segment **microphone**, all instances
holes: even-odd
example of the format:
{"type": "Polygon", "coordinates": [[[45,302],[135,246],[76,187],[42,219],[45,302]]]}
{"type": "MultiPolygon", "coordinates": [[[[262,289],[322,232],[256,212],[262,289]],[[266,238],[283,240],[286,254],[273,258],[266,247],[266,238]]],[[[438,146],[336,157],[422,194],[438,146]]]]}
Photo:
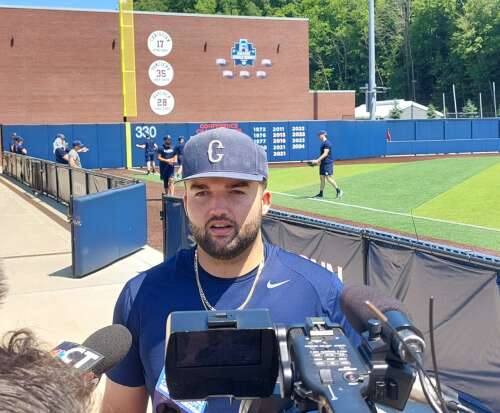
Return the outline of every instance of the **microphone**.
{"type": "Polygon", "coordinates": [[[132,337],[127,328],[122,325],[114,324],[100,329],[89,336],[81,345],[70,342],[63,342],[51,351],[52,355],[68,365],[86,373],[91,372],[94,376],[99,377],[117,364],[129,351],[132,341],[132,337]]]}
{"type": "Polygon", "coordinates": [[[340,297],[340,306],[350,324],[358,333],[362,333],[368,329],[368,320],[376,318],[372,312],[366,304],[368,300],[385,315],[387,321],[382,325],[381,334],[382,338],[390,345],[394,353],[404,362],[414,362],[413,355],[408,352],[403,342],[411,349],[413,354],[421,361],[425,348],[425,342],[422,334],[410,321],[403,308],[403,304],[399,301],[393,298],[385,296],[373,287],[361,286],[345,286],[340,297]]]}

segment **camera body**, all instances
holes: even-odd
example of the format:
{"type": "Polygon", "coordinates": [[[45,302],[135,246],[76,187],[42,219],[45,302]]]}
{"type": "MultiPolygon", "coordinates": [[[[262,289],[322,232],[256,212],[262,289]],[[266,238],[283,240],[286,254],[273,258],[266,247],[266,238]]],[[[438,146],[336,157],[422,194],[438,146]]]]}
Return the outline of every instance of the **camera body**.
{"type": "Polygon", "coordinates": [[[172,398],[178,400],[192,400],[203,399],[215,395],[225,395],[240,398],[253,398],[266,397],[273,393],[278,375],[279,367],[279,355],[276,336],[269,313],[264,310],[247,310],[243,311],[212,312],[200,311],[175,312],[170,314],[167,320],[167,340],[165,365],[167,372],[167,385],[172,398]]]}
{"type": "MultiPolygon", "coordinates": [[[[227,396],[239,399],[265,399],[277,394],[281,399],[291,399],[302,412],[317,410],[324,413],[337,411],[372,412],[376,403],[387,405],[400,410],[404,410],[415,376],[411,367],[397,359],[383,339],[373,331],[363,334],[363,342],[358,351],[351,344],[340,326],[324,318],[311,317],[306,319],[305,324],[289,327],[273,324],[268,310],[198,311],[172,312],[167,319],[166,370],[166,381],[171,397],[176,400],[201,400],[213,396],[227,396]],[[279,391],[274,390],[278,383],[279,391]]],[[[254,411],[271,411],[264,408],[254,411]]]]}

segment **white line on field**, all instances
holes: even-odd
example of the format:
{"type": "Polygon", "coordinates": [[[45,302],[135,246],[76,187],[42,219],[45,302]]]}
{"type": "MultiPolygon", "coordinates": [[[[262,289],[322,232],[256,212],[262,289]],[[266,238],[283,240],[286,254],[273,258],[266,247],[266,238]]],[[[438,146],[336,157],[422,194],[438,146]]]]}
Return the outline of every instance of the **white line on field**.
{"type": "MultiPolygon", "coordinates": [[[[312,201],[321,202],[342,206],[360,209],[370,211],[383,213],[407,217],[436,222],[456,225],[463,226],[497,232],[500,232],[500,229],[493,228],[470,224],[462,223],[451,221],[427,217],[398,212],[390,211],[357,205],[341,202],[322,199],[316,198],[304,198],[312,201]]],[[[299,196],[291,194],[274,191],[271,193],[289,197],[299,198],[299,196]]]]}

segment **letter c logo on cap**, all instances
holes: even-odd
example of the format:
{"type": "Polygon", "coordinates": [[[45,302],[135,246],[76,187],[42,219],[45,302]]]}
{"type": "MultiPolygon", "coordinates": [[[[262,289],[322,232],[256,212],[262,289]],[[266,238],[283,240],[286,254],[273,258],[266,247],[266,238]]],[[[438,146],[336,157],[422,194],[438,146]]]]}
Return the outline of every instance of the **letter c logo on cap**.
{"type": "Polygon", "coordinates": [[[223,153],[215,153],[214,155],[214,146],[215,144],[215,149],[223,149],[224,147],[221,141],[217,140],[213,140],[209,143],[208,148],[208,157],[210,162],[213,163],[217,163],[221,161],[224,155],[223,153]]]}

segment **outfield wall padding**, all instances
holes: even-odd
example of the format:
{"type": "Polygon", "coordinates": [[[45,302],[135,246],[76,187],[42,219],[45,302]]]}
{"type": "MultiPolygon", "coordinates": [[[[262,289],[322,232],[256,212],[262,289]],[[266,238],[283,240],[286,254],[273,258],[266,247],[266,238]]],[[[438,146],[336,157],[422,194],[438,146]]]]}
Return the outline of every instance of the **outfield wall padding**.
{"type": "Polygon", "coordinates": [[[129,186],[83,196],[72,198],[71,212],[72,216],[73,268],[74,277],[81,277],[106,266],[119,259],[124,257],[141,248],[147,243],[147,217],[146,194],[144,183],[138,183],[129,186]]]}
{"type": "Polygon", "coordinates": [[[46,160],[55,161],[53,150],[53,141],[58,133],[64,134],[70,147],[74,140],[80,140],[91,150],[80,154],[82,166],[87,169],[106,168],[117,168],[125,166],[125,137],[123,124],[75,124],[71,125],[2,125],[3,146],[7,149],[10,143],[10,138],[13,132],[23,137],[29,156],[46,160]]]}
{"type": "MultiPolygon", "coordinates": [[[[225,127],[240,130],[249,135],[258,144],[266,149],[269,162],[299,162],[318,158],[321,144],[317,136],[318,131],[325,129],[333,146],[333,155],[336,160],[356,159],[397,155],[434,154],[445,153],[500,151],[500,119],[436,119],[430,120],[341,121],[292,121],[258,122],[179,123],[131,124],[132,139],[131,154],[133,167],[145,166],[144,150],[136,146],[144,143],[146,139],[152,139],[160,147],[165,136],[170,135],[175,146],[180,136],[184,136],[187,140],[195,134],[218,127],[225,127]]],[[[101,168],[118,168],[126,166],[126,152],[124,124],[77,124],[73,125],[4,125],[2,128],[4,148],[8,148],[11,134],[15,132],[23,137],[30,156],[54,161],[52,143],[57,133],[65,133],[69,144],[77,138],[90,148],[89,152],[80,154],[83,167],[88,169],[101,168]]]]}
{"type": "Polygon", "coordinates": [[[500,152],[500,139],[496,138],[490,139],[474,139],[452,140],[403,141],[399,142],[388,142],[386,145],[386,155],[415,155],[438,154],[460,153],[489,152],[500,152]]]}

